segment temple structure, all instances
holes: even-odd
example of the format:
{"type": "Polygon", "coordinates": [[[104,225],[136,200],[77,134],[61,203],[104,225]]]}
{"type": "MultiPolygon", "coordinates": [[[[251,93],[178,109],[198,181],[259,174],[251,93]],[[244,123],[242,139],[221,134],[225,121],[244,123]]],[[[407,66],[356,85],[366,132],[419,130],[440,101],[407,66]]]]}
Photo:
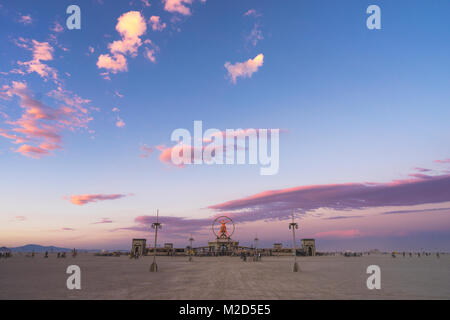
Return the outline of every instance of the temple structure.
{"type": "Polygon", "coordinates": [[[147,252],[146,245],[146,239],[133,239],[132,242],[132,254],[141,256],[145,254],[147,252]]]}
{"type": "Polygon", "coordinates": [[[308,256],[314,256],[316,255],[315,240],[316,239],[301,239],[303,255],[308,256]]]}
{"type": "MultiPolygon", "coordinates": [[[[190,254],[212,256],[221,256],[238,255],[244,252],[251,254],[260,253],[263,255],[292,255],[292,248],[283,248],[282,243],[275,243],[272,248],[259,248],[240,246],[238,241],[232,239],[231,237],[234,232],[235,227],[232,219],[226,216],[222,216],[215,219],[212,226],[212,231],[216,238],[214,241],[209,241],[207,246],[201,246],[192,248],[188,246],[185,248],[174,248],[173,243],[165,243],[163,247],[156,247],[156,255],[169,255],[169,256],[190,254]]],[[[297,255],[310,256],[316,256],[315,239],[301,239],[301,248],[297,248],[297,255]]],[[[132,253],[141,255],[153,253],[154,248],[146,248],[146,239],[133,239],[132,244],[132,253]]]]}

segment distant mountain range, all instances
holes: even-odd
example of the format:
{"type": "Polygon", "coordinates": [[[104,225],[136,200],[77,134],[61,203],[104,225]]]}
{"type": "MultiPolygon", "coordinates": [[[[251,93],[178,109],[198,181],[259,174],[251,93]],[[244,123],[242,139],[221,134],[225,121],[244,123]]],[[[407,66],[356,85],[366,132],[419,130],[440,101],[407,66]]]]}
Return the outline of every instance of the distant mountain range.
{"type": "MultiPolygon", "coordinates": [[[[29,244],[23,246],[11,248],[2,247],[1,246],[0,251],[8,249],[14,252],[44,252],[48,251],[49,252],[71,252],[73,249],[57,247],[53,246],[44,246],[33,244],[29,244]]],[[[77,249],[77,251],[84,251],[95,252],[99,250],[91,250],[77,249]]]]}

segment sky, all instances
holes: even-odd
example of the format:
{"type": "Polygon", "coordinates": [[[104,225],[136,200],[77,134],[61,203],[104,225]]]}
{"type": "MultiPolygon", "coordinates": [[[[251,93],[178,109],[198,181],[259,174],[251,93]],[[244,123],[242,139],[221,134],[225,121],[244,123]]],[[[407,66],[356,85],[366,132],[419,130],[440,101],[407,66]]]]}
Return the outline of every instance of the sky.
{"type": "Polygon", "coordinates": [[[139,0],[21,1],[0,0],[0,246],[14,247],[30,243],[90,249],[130,249],[132,237],[153,239],[152,223],[159,208],[162,225],[159,243],[171,242],[183,248],[192,234],[197,246],[215,238],[210,228],[215,216],[231,216],[237,226],[233,238],[248,246],[258,237],[260,246],[271,247],[276,241],[291,247],[289,225],[292,213],[299,224],[298,238],[315,238],[317,250],[450,250],[450,89],[449,1],[432,1],[311,1],[139,0]],[[260,175],[260,164],[208,165],[174,165],[168,156],[173,148],[172,133],[179,128],[194,132],[194,121],[202,121],[203,129],[279,129],[279,171],[274,175],[260,175]],[[369,30],[366,25],[368,5],[379,5],[381,12],[381,29],[369,30]],[[80,9],[80,29],[68,29],[66,9],[76,3],[80,9]]]}

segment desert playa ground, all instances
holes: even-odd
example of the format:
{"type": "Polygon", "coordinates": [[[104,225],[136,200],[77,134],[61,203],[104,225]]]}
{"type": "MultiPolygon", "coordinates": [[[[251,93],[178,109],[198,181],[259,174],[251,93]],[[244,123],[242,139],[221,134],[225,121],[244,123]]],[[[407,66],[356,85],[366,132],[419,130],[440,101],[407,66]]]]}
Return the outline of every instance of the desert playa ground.
{"type": "Polygon", "coordinates": [[[259,262],[242,261],[239,257],[194,257],[194,262],[188,262],[187,257],[157,257],[159,273],[148,272],[153,257],[144,257],[138,260],[130,259],[126,256],[116,257],[102,257],[91,254],[81,254],[74,258],[70,256],[64,259],[57,259],[54,254],[47,259],[38,254],[33,258],[17,255],[8,259],[0,259],[0,299],[197,299],[201,300],[216,299],[450,299],[450,255],[443,255],[438,260],[435,255],[426,257],[401,257],[393,258],[389,255],[374,255],[359,257],[328,256],[316,257],[298,257],[301,273],[291,273],[292,257],[265,257],[259,262]],[[381,290],[369,290],[366,285],[367,278],[366,269],[370,265],[378,265],[381,269],[381,290]],[[81,290],[67,290],[66,281],[69,276],[66,272],[68,265],[78,265],[81,269],[81,290]]]}

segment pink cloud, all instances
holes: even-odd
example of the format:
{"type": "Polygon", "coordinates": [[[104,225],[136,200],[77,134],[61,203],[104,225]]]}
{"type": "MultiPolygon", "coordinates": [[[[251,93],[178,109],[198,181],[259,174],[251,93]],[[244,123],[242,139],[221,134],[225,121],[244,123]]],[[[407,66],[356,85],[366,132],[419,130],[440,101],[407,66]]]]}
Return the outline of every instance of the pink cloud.
{"type": "Polygon", "coordinates": [[[120,117],[117,117],[116,126],[116,127],[120,128],[125,127],[126,124],[125,123],[120,117]]]}
{"type": "Polygon", "coordinates": [[[144,158],[148,158],[154,151],[154,149],[144,144],[140,147],[141,153],[139,157],[144,158]]]}
{"type": "Polygon", "coordinates": [[[155,49],[144,48],[146,49],[145,56],[147,59],[154,63],[156,62],[155,53],[155,49]]]}
{"type": "Polygon", "coordinates": [[[113,221],[109,218],[102,218],[100,221],[92,223],[95,224],[106,224],[113,223],[113,221]]]}
{"type": "Polygon", "coordinates": [[[124,194],[84,194],[82,195],[76,195],[70,196],[70,202],[73,204],[82,206],[83,205],[90,203],[99,202],[97,201],[114,200],[118,199],[128,196],[124,194]]]}
{"type": "Polygon", "coordinates": [[[166,28],[166,23],[162,23],[160,17],[158,16],[151,16],[149,20],[149,23],[153,31],[161,31],[166,28]]]}
{"type": "Polygon", "coordinates": [[[410,206],[423,204],[440,203],[450,201],[450,174],[422,178],[393,181],[389,183],[354,183],[319,185],[303,186],[262,192],[251,196],[210,206],[209,208],[221,212],[227,211],[242,220],[273,219],[287,219],[293,211],[303,214],[322,208],[337,210],[352,210],[388,206],[410,206]]]}
{"type": "Polygon", "coordinates": [[[446,159],[440,160],[436,160],[434,161],[435,163],[444,164],[450,163],[450,158],[446,159]]]}
{"type": "Polygon", "coordinates": [[[420,173],[415,173],[407,175],[414,178],[425,179],[432,179],[433,177],[434,176],[427,175],[420,173]]]}
{"type": "MultiPolygon", "coordinates": [[[[227,150],[247,150],[246,146],[241,144],[234,142],[234,138],[241,139],[246,139],[246,137],[253,136],[258,139],[262,133],[262,129],[255,129],[249,128],[247,129],[238,129],[234,130],[227,135],[227,131],[219,131],[213,134],[208,137],[204,137],[202,141],[202,147],[196,147],[185,144],[178,144],[171,147],[168,147],[164,145],[159,145],[155,147],[160,153],[159,159],[162,163],[174,165],[180,168],[184,168],[187,163],[183,163],[175,165],[172,160],[172,154],[179,154],[181,159],[186,152],[191,155],[186,159],[190,159],[190,163],[193,163],[195,159],[195,151],[202,151],[199,152],[201,159],[206,161],[207,159],[203,157],[203,152],[209,143],[212,143],[214,139],[221,137],[223,140],[222,156],[227,157],[227,150]],[[229,142],[233,139],[231,143],[229,142]]],[[[268,129],[264,134],[270,135],[272,129],[268,129]]],[[[212,152],[221,150],[208,146],[208,148],[213,148],[212,152]]],[[[287,130],[281,129],[276,129],[280,132],[287,132],[287,130]]]]}
{"type": "Polygon", "coordinates": [[[263,65],[264,59],[264,54],[259,54],[254,58],[248,60],[244,62],[240,62],[233,64],[226,62],[224,66],[227,70],[229,75],[231,78],[233,83],[236,83],[236,79],[239,77],[247,78],[245,77],[251,78],[252,74],[258,71],[259,68],[263,65]]]}
{"type": "MultiPolygon", "coordinates": [[[[20,137],[15,134],[11,134],[7,133],[4,129],[0,129],[0,136],[2,136],[8,139],[13,140],[12,143],[17,144],[21,144],[26,142],[30,140],[22,137],[20,137]]],[[[8,118],[9,120],[9,117],[8,118]]]]}
{"type": "Polygon", "coordinates": [[[259,17],[262,15],[259,13],[254,9],[250,9],[244,13],[244,16],[248,16],[259,17]]]}
{"type": "Polygon", "coordinates": [[[117,97],[122,98],[125,96],[121,94],[117,91],[114,91],[114,93],[117,97]]]}
{"type": "Polygon", "coordinates": [[[160,151],[161,151],[159,158],[160,161],[164,163],[172,164],[171,153],[172,155],[172,149],[175,147],[167,147],[159,146],[156,148],[160,151]]]}
{"type": "Polygon", "coordinates": [[[101,54],[98,59],[97,63],[97,67],[107,69],[113,73],[121,72],[126,71],[128,70],[126,58],[123,55],[119,54],[113,54],[112,56],[108,54],[101,54]]]}
{"type": "Polygon", "coordinates": [[[146,31],[147,27],[144,18],[140,12],[136,11],[129,11],[129,12],[122,14],[118,19],[116,26],[116,30],[121,36],[121,40],[117,40],[109,44],[108,47],[110,51],[110,54],[101,54],[98,59],[97,63],[97,67],[106,69],[113,73],[124,71],[127,71],[127,61],[124,55],[129,55],[133,57],[137,55],[138,48],[142,45],[142,41],[140,38],[146,31]]]}
{"type": "Polygon", "coordinates": [[[187,145],[176,145],[171,147],[159,146],[157,148],[161,153],[160,152],[159,158],[160,162],[167,164],[169,164],[179,168],[184,168],[186,163],[176,164],[172,161],[172,153],[178,153],[181,159],[185,153],[191,154],[190,155],[190,162],[193,163],[194,159],[194,152],[195,148],[193,146],[187,145]]]}
{"type": "MultiPolygon", "coordinates": [[[[49,61],[53,60],[53,54],[54,48],[47,42],[40,42],[36,40],[31,40],[31,44],[28,40],[21,38],[16,43],[16,44],[33,52],[32,60],[23,62],[19,61],[18,60],[17,64],[26,68],[25,70],[27,73],[31,73],[35,72],[45,79],[51,78],[57,82],[58,76],[57,71],[53,68],[42,62],[45,61],[49,61]]],[[[17,70],[13,72],[20,72],[17,70]]]]}
{"type": "Polygon", "coordinates": [[[193,0],[163,0],[164,4],[164,10],[169,11],[167,12],[178,13],[184,15],[191,15],[191,13],[190,8],[185,5],[190,4],[192,4],[193,0]]]}
{"type": "Polygon", "coordinates": [[[56,21],[55,20],[54,25],[50,30],[57,33],[63,32],[64,30],[60,23],[56,21]]]}
{"type": "Polygon", "coordinates": [[[264,39],[262,32],[258,23],[255,23],[253,28],[250,33],[247,37],[247,41],[251,43],[254,46],[256,46],[259,41],[264,39]]]}
{"type": "Polygon", "coordinates": [[[33,21],[33,20],[30,15],[24,15],[20,17],[19,22],[25,25],[31,24],[33,21]]]}
{"type": "Polygon", "coordinates": [[[39,147],[35,147],[28,145],[23,145],[14,151],[28,157],[39,159],[37,158],[39,158],[44,155],[48,155],[49,153],[49,151],[43,148],[39,147]]]}
{"type": "Polygon", "coordinates": [[[52,108],[35,99],[28,88],[26,83],[13,81],[11,85],[4,85],[0,91],[0,98],[6,99],[10,99],[15,96],[19,97],[19,105],[24,110],[22,116],[16,120],[7,120],[5,123],[13,127],[8,130],[0,129],[0,135],[8,139],[12,139],[14,144],[24,144],[14,151],[33,158],[40,158],[41,156],[51,154],[51,151],[61,148],[61,131],[65,129],[74,131],[78,128],[87,128],[87,123],[93,119],[88,115],[88,111],[83,105],[89,103],[89,100],[83,99],[76,95],[59,88],[50,92],[49,95],[61,103],[58,108],[52,108]]]}

